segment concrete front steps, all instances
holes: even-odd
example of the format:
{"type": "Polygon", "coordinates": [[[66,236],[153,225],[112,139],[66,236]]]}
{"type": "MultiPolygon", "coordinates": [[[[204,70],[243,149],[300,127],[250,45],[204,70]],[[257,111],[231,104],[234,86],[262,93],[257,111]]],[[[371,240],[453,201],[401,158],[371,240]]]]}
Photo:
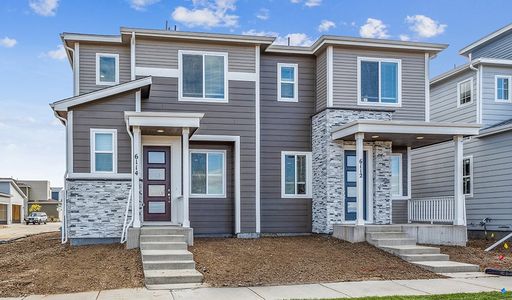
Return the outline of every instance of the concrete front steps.
{"type": "Polygon", "coordinates": [[[415,239],[408,237],[406,233],[402,232],[401,227],[389,225],[390,226],[374,226],[366,228],[366,240],[371,244],[385,251],[395,255],[409,262],[427,270],[437,273],[479,272],[479,266],[465,263],[450,261],[448,255],[440,253],[440,249],[435,247],[418,246],[415,239]]]}
{"type": "Polygon", "coordinates": [[[140,246],[146,287],[149,289],[158,289],[187,288],[200,286],[203,279],[203,275],[195,269],[195,264],[192,253],[187,250],[187,231],[178,226],[145,226],[141,228],[140,239],[140,246]]]}

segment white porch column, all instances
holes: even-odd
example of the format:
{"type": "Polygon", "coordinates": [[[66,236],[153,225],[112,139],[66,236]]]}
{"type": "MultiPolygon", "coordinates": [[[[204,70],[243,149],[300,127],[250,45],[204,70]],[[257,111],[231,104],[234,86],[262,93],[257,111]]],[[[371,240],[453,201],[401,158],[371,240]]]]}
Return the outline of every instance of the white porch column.
{"type": "Polygon", "coordinates": [[[11,204],[12,198],[10,198],[9,203],[7,206],[7,225],[13,224],[12,223],[12,202],[11,204]]]}
{"type": "Polygon", "coordinates": [[[182,187],[183,193],[183,227],[190,227],[189,214],[189,175],[190,169],[189,171],[190,166],[189,159],[189,132],[190,134],[189,128],[183,128],[182,133],[182,171],[183,169],[182,175],[183,189],[182,187]]]}
{"type": "Polygon", "coordinates": [[[141,131],[139,126],[133,126],[133,163],[134,181],[132,191],[132,198],[134,205],[134,217],[133,228],[141,228],[140,211],[140,188],[139,181],[140,183],[141,161],[142,160],[140,150],[141,152],[141,131]]]}
{"type": "Polygon", "coordinates": [[[465,212],[464,204],[463,183],[462,179],[463,175],[463,138],[460,134],[454,137],[455,150],[454,177],[454,207],[455,211],[454,220],[454,225],[465,225],[465,221],[464,210],[465,212]]]}
{"type": "Polygon", "coordinates": [[[357,208],[356,225],[365,225],[364,212],[364,171],[363,166],[364,148],[363,144],[364,138],[364,133],[355,133],[356,147],[356,171],[357,177],[356,182],[357,198],[357,208]]]}

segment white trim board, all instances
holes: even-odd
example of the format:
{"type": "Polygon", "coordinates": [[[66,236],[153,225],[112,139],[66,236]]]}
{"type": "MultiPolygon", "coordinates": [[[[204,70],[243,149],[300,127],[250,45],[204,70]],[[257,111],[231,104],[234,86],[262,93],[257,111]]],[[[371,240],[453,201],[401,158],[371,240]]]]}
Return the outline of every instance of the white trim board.
{"type": "MultiPolygon", "coordinates": [[[[179,69],[165,68],[141,67],[137,66],[135,69],[135,74],[138,76],[150,76],[172,78],[179,78],[179,69]]],[[[243,72],[231,72],[227,71],[227,81],[256,81],[257,73],[243,72]]]]}
{"type": "Polygon", "coordinates": [[[107,53],[96,53],[96,59],[95,64],[96,74],[95,79],[96,77],[96,85],[115,85],[119,84],[119,54],[107,53]],[[111,81],[101,81],[100,74],[100,61],[101,57],[105,57],[114,58],[115,64],[115,72],[114,81],[110,82],[111,81]]]}
{"type": "Polygon", "coordinates": [[[260,47],[258,44],[255,48],[255,55],[256,65],[255,69],[256,73],[255,90],[255,125],[256,129],[255,148],[255,178],[256,176],[255,185],[255,197],[256,229],[256,233],[260,234],[261,230],[261,186],[260,181],[261,179],[260,166],[261,156],[260,158],[261,145],[260,141],[261,137],[260,110],[260,47]]]}

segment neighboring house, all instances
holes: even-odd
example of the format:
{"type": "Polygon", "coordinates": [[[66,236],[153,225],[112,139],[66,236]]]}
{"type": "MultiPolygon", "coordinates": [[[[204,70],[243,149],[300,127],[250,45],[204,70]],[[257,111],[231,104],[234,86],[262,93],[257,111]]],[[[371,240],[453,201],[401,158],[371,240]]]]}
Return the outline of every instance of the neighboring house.
{"type": "MultiPolygon", "coordinates": [[[[429,61],[447,45],[335,36],[323,36],[310,47],[273,46],[274,38],[254,36],[121,28],[121,34],[116,36],[64,33],[62,38],[74,75],[74,96],[50,104],[67,131],[67,165],[64,203],[64,242],[68,237],[72,244],[118,242],[128,226],[135,239],[141,226],[157,224],[193,228],[195,235],[253,237],[268,234],[332,233],[336,226],[353,233],[364,228],[368,224],[403,224],[420,219],[408,217],[407,205],[412,189],[410,155],[412,149],[455,139],[458,156],[454,160],[462,171],[462,138],[478,134],[478,126],[469,122],[447,123],[429,122],[429,61]]],[[[445,226],[443,230],[465,230],[462,184],[453,187],[446,209],[424,205],[414,210],[423,215],[436,209],[446,214],[446,219],[455,225],[445,226]]],[[[462,180],[460,173],[455,173],[456,180],[462,180]]]]}
{"type": "MultiPolygon", "coordinates": [[[[431,79],[431,90],[430,113],[432,121],[443,122],[465,122],[481,125],[480,135],[464,140],[462,185],[465,198],[468,230],[480,233],[484,228],[482,222],[486,223],[486,228],[495,231],[512,231],[512,190],[511,186],[512,148],[512,96],[511,92],[512,76],[512,24],[481,38],[458,52],[468,59],[468,63],[431,79]]],[[[413,152],[413,166],[412,179],[414,183],[412,195],[419,198],[438,196],[448,196],[453,189],[453,142],[423,148],[413,152]]]]}
{"type": "Polygon", "coordinates": [[[27,198],[25,194],[19,186],[19,183],[15,180],[11,178],[0,178],[0,224],[22,223],[26,215],[25,212],[25,208],[27,204],[27,198]]]}
{"type": "Polygon", "coordinates": [[[31,205],[36,204],[42,206],[40,211],[45,212],[48,216],[49,220],[60,220],[60,204],[61,206],[60,192],[63,188],[50,187],[50,182],[46,180],[19,180],[19,186],[24,192],[27,196],[28,200],[28,204],[26,210],[27,214],[31,205]]]}

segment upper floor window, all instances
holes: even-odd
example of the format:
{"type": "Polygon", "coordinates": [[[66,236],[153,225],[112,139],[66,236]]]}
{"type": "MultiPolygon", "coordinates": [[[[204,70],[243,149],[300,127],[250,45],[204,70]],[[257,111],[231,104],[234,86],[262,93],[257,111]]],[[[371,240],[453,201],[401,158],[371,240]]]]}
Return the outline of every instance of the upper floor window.
{"type": "Polygon", "coordinates": [[[495,100],[499,102],[511,102],[510,91],[510,85],[512,76],[507,76],[497,75],[496,78],[495,83],[496,81],[495,90],[495,100]]]}
{"type": "Polygon", "coordinates": [[[54,200],[59,200],[60,197],[59,196],[60,192],[58,191],[52,191],[51,194],[51,199],[54,200]]]}
{"type": "Polygon", "coordinates": [[[391,195],[395,197],[403,196],[403,191],[402,184],[403,186],[402,165],[402,154],[400,153],[392,153],[391,156],[391,195]]]}
{"type": "Polygon", "coordinates": [[[117,173],[117,129],[90,129],[90,150],[91,155],[90,159],[91,165],[91,173],[117,173]]]}
{"type": "Polygon", "coordinates": [[[467,196],[472,196],[473,192],[473,158],[472,156],[468,156],[463,158],[463,174],[462,178],[463,182],[463,194],[467,196]]]}
{"type": "Polygon", "coordinates": [[[298,102],[298,64],[292,64],[278,63],[278,101],[298,102]]]}
{"type": "Polygon", "coordinates": [[[225,197],[226,168],[225,159],[226,151],[195,150],[191,150],[190,162],[191,166],[190,179],[191,188],[190,191],[192,196],[197,197],[225,197]]]}
{"type": "Polygon", "coordinates": [[[96,53],[96,85],[113,85],[119,83],[119,54],[114,54],[96,53]]]}
{"type": "Polygon", "coordinates": [[[227,60],[228,56],[227,53],[184,51],[179,50],[179,57],[180,80],[179,85],[179,100],[199,101],[227,102],[227,60]]]}
{"type": "Polygon", "coordinates": [[[395,59],[363,58],[359,57],[358,60],[358,104],[363,105],[374,105],[397,106],[401,105],[401,60],[395,59]]]}
{"type": "Polygon", "coordinates": [[[311,152],[291,152],[283,151],[281,159],[281,166],[282,170],[281,172],[282,198],[311,198],[312,173],[311,152]]]}
{"type": "Polygon", "coordinates": [[[457,106],[459,107],[472,102],[472,90],[473,82],[472,78],[465,80],[457,84],[457,91],[458,99],[457,106]]]}

